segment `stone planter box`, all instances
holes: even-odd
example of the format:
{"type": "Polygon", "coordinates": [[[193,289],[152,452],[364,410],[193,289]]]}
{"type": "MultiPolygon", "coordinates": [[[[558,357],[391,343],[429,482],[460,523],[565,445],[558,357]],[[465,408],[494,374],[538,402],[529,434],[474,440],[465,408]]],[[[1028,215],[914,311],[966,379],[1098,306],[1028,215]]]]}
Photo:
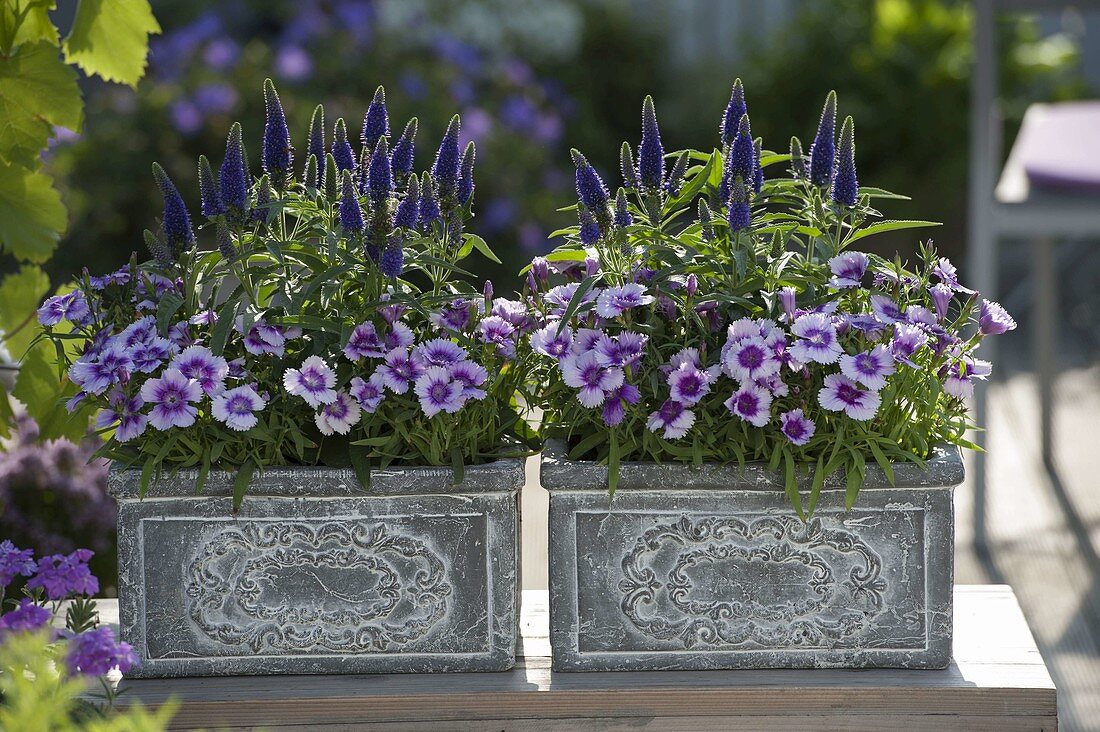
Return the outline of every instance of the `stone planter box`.
{"type": "Polygon", "coordinates": [[[143,662],[130,676],[155,677],[270,674],[501,671],[514,666],[518,621],[518,490],[524,481],[523,460],[504,460],[466,468],[464,484],[453,487],[451,468],[412,468],[373,472],[370,491],[364,491],[351,470],[327,468],[270,468],[255,477],[238,515],[232,513],[232,475],[211,473],[201,496],[194,496],[196,472],[183,470],[152,485],[143,501],[138,498],[140,472],[112,470],[108,486],[118,502],[120,632],[143,662]]]}
{"type": "Polygon", "coordinates": [[[923,471],[913,464],[895,465],[896,486],[891,487],[881,469],[870,467],[856,507],[845,513],[843,479],[827,481],[814,517],[805,525],[784,498],[782,476],[759,465],[691,467],[671,464],[623,463],[616,497],[609,503],[606,466],[568,460],[562,443],[550,443],[542,457],[542,484],[550,491],[549,534],[550,636],[555,671],[751,669],[755,668],[944,668],[950,663],[952,634],[953,518],[952,490],[964,477],[958,449],[940,450],[923,471]]]}

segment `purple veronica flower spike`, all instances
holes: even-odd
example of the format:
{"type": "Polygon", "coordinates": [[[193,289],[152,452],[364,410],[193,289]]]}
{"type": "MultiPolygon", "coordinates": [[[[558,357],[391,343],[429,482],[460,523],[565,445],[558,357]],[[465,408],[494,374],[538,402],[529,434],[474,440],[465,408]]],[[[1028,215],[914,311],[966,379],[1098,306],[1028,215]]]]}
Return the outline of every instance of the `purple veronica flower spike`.
{"type": "Polygon", "coordinates": [[[376,90],[372,100],[369,105],[364,117],[363,126],[360,139],[363,146],[369,149],[374,149],[380,138],[388,138],[390,134],[388,112],[386,107],[385,90],[380,85],[376,90]]]}
{"type": "Polygon", "coordinates": [[[890,344],[890,351],[895,360],[906,364],[914,368],[919,368],[912,360],[912,356],[920,349],[928,343],[929,337],[920,327],[903,323],[895,325],[894,336],[890,344]]]}
{"type": "Polygon", "coordinates": [[[849,115],[844,121],[841,128],[839,145],[837,149],[830,191],[830,197],[836,203],[846,207],[853,207],[857,203],[859,190],[854,155],[854,119],[849,115]]]}
{"type": "Polygon", "coordinates": [[[596,170],[578,150],[572,148],[571,153],[573,161],[576,167],[575,180],[575,185],[579,200],[589,210],[597,213],[605,211],[609,200],[609,193],[602,179],[596,170]]]}
{"type": "Polygon", "coordinates": [[[722,145],[731,145],[737,133],[739,121],[748,111],[741,79],[737,78],[733,84],[729,101],[720,124],[720,133],[722,145]]]}
{"type": "Polygon", "coordinates": [[[353,330],[346,345],[343,349],[343,353],[348,360],[355,362],[363,358],[383,358],[390,349],[378,333],[373,323],[365,322],[356,326],[353,330]]]}
{"type": "Polygon", "coordinates": [[[602,235],[602,231],[596,219],[591,210],[582,207],[578,209],[579,232],[578,236],[582,244],[587,247],[594,246],[600,239],[602,235]]]}
{"type": "Polygon", "coordinates": [[[754,383],[745,383],[727,399],[724,403],[728,410],[734,415],[757,427],[763,427],[770,421],[770,408],[773,398],[772,394],[766,389],[754,383]]]}
{"type": "Polygon", "coordinates": [[[470,141],[467,145],[460,160],[460,175],[456,193],[456,197],[458,204],[464,206],[469,202],[473,195],[475,189],[474,176],[473,177],[476,154],[476,147],[474,142],[470,141]]]}
{"type": "Polygon", "coordinates": [[[429,366],[448,366],[466,359],[467,354],[464,349],[452,341],[442,338],[437,338],[421,344],[413,351],[413,358],[429,366]]]}
{"type": "Polygon", "coordinates": [[[159,378],[150,379],[143,384],[140,392],[141,398],[148,404],[154,404],[149,416],[151,424],[158,430],[166,430],[172,427],[188,427],[194,424],[197,414],[197,408],[191,404],[197,402],[202,398],[203,391],[198,381],[185,377],[178,369],[170,368],[159,378]]]}
{"type": "Polygon", "coordinates": [[[219,194],[223,205],[238,221],[248,209],[248,174],[245,168],[245,155],[240,123],[233,123],[227,139],[225,156],[219,171],[219,194]]]}
{"type": "Polygon", "coordinates": [[[198,176],[200,193],[201,211],[206,218],[211,219],[225,213],[225,207],[221,199],[219,188],[215,178],[208,158],[204,155],[199,155],[198,176]]]}
{"type": "Polygon", "coordinates": [[[319,431],[326,436],[337,434],[346,435],[355,424],[360,420],[362,411],[359,402],[341,390],[332,402],[321,407],[315,416],[315,423],[319,431]]]}
{"type": "Polygon", "coordinates": [[[354,377],[350,383],[350,395],[357,400],[362,410],[369,414],[375,413],[385,396],[385,385],[383,376],[376,371],[368,380],[364,380],[360,377],[354,377]]]}
{"type": "Polygon", "coordinates": [[[579,390],[577,396],[579,402],[586,407],[593,408],[601,406],[605,400],[608,393],[622,385],[624,381],[623,370],[616,368],[605,368],[598,362],[595,352],[589,351],[581,355],[572,355],[563,360],[560,365],[565,384],[579,390]]]}
{"type": "Polygon", "coordinates": [[[284,387],[289,394],[299,396],[312,407],[316,408],[324,404],[330,404],[336,400],[337,393],[334,389],[336,377],[335,373],[320,356],[313,355],[306,358],[299,369],[288,368],[285,372],[283,381],[284,387]]]}
{"type": "MultiPolygon", "coordinates": [[[[324,110],[323,105],[318,104],[315,108],[311,117],[307,141],[306,157],[312,156],[316,157],[316,164],[319,168],[324,166],[325,154],[324,110]]],[[[317,187],[320,182],[317,178],[319,171],[315,168],[313,180],[305,179],[306,185],[317,187]]]]}
{"type": "Polygon", "coordinates": [[[389,156],[388,143],[383,136],[374,148],[370,158],[367,172],[366,191],[369,195],[370,199],[375,206],[386,199],[393,192],[393,179],[389,156]]]}
{"type": "Polygon", "coordinates": [[[652,303],[654,299],[653,295],[648,295],[645,287],[636,283],[628,283],[623,285],[608,287],[597,296],[596,313],[602,317],[607,318],[617,317],[630,309],[652,303]]]}
{"type": "Polygon", "coordinates": [[[730,148],[724,173],[724,183],[728,191],[732,193],[734,184],[739,180],[746,187],[754,184],[754,176],[756,164],[755,151],[748,114],[744,114],[738,122],[738,130],[730,148]]]}
{"type": "Polygon", "coordinates": [[[463,385],[463,399],[482,400],[486,395],[485,389],[479,388],[484,385],[488,378],[488,371],[482,366],[471,360],[465,360],[447,367],[452,377],[463,385]]]}
{"type": "Polygon", "coordinates": [[[619,425],[625,417],[625,405],[636,405],[640,399],[640,392],[635,386],[624,383],[623,385],[609,393],[604,403],[601,414],[602,419],[607,426],[612,427],[619,425]]]}
{"type": "Polygon", "coordinates": [[[409,175],[412,171],[414,163],[415,139],[418,123],[416,118],[412,118],[407,124],[394,146],[391,158],[391,166],[394,173],[400,177],[409,175]]]}
{"type": "Polygon", "coordinates": [[[378,367],[376,374],[380,376],[385,387],[396,394],[403,394],[408,391],[410,383],[416,381],[425,371],[426,367],[419,358],[413,358],[407,348],[398,348],[386,354],[383,364],[378,367]]]}
{"type": "Polygon", "coordinates": [[[970,289],[963,286],[959,283],[956,267],[946,258],[941,258],[933,268],[933,274],[939,278],[940,282],[948,286],[953,290],[967,294],[975,294],[975,290],[970,289]]]}
{"type": "Polygon", "coordinates": [[[118,442],[126,442],[142,434],[148,424],[148,416],[139,411],[146,405],[139,396],[128,396],[119,389],[111,398],[109,408],[101,410],[97,415],[95,423],[96,429],[105,429],[113,425],[117,425],[114,437],[118,442]]]}
{"type": "Polygon", "coordinates": [[[354,236],[362,233],[366,227],[354,180],[350,171],[344,171],[342,180],[341,195],[339,206],[339,221],[341,226],[346,233],[354,236]]]}
{"type": "Polygon", "coordinates": [[[213,398],[212,412],[215,419],[226,424],[231,429],[237,431],[246,431],[257,425],[258,419],[255,413],[263,410],[266,404],[264,400],[255,390],[252,386],[243,385],[224,392],[213,398]]]}
{"type": "Polygon", "coordinates": [[[174,256],[185,249],[194,241],[194,235],[186,205],[174,184],[159,164],[153,163],[153,173],[164,200],[162,220],[163,231],[171,253],[174,256]]]}
{"type": "Polygon", "coordinates": [[[875,316],[880,322],[887,323],[901,323],[905,322],[905,317],[898,305],[889,297],[883,295],[870,295],[870,304],[875,316]]]}
{"type": "Polygon", "coordinates": [[[807,444],[814,434],[816,429],[814,422],[804,416],[803,410],[799,408],[787,412],[780,415],[781,429],[785,437],[794,445],[801,446],[807,444]]]}
{"type": "Polygon", "coordinates": [[[4,639],[7,634],[15,632],[33,632],[49,627],[53,619],[53,613],[47,608],[37,604],[30,598],[23,598],[17,607],[0,616],[0,642],[4,639]]]}
{"type": "Polygon", "coordinates": [[[348,140],[345,120],[341,118],[336,121],[334,128],[334,137],[331,152],[335,162],[338,174],[344,171],[355,171],[356,167],[355,154],[348,140]]]}
{"type": "Polygon", "coordinates": [[[593,350],[600,365],[606,367],[625,367],[637,364],[641,359],[648,340],[647,336],[628,331],[624,331],[614,338],[606,334],[601,335],[593,350]]]}
{"type": "Polygon", "coordinates": [[[859,286],[869,264],[869,258],[867,254],[856,251],[848,251],[831,258],[828,263],[834,276],[830,281],[831,286],[838,289],[845,289],[859,286]]]}
{"type": "Polygon", "coordinates": [[[405,195],[398,204],[394,219],[394,226],[400,228],[415,229],[419,215],[420,203],[420,188],[419,179],[413,175],[409,180],[405,195]]]}
{"type": "Polygon", "coordinates": [[[791,326],[792,333],[800,338],[789,347],[789,352],[794,358],[803,363],[815,362],[825,364],[834,363],[842,356],[843,351],[837,340],[835,328],[829,316],[823,313],[810,313],[798,317],[791,326]]]}
{"type": "Polygon", "coordinates": [[[459,412],[464,402],[463,394],[464,390],[462,382],[454,379],[448,369],[440,366],[432,366],[417,378],[414,390],[420,402],[421,407],[425,415],[430,418],[442,411],[449,413],[459,412]]]}
{"type": "Polygon", "coordinates": [[[530,337],[530,345],[537,353],[560,360],[569,354],[573,341],[573,331],[568,327],[563,327],[559,334],[557,321],[550,324],[532,333],[530,337]]]}
{"type": "Polygon", "coordinates": [[[57,554],[45,557],[39,560],[36,574],[27,581],[27,589],[42,588],[49,600],[62,600],[75,595],[92,596],[99,592],[99,584],[97,578],[91,573],[87,564],[93,555],[92,551],[85,549],[78,549],[67,555],[57,554]]]}
{"type": "Polygon", "coordinates": [[[865,421],[872,419],[881,403],[881,397],[877,392],[864,389],[850,379],[840,374],[830,374],[825,377],[823,388],[818,393],[819,402],[824,409],[837,412],[842,412],[854,420],[865,421]]]}
{"type": "Polygon", "coordinates": [[[133,666],[140,663],[130,644],[116,641],[113,631],[109,626],[103,625],[73,636],[68,643],[68,652],[66,658],[66,665],[71,674],[80,674],[88,676],[103,676],[116,668],[124,674],[130,671],[133,666]]]}
{"type": "Polygon", "coordinates": [[[681,403],[670,399],[665,401],[658,410],[650,414],[646,427],[653,432],[663,431],[664,439],[679,439],[685,436],[695,422],[695,414],[681,403]]]}
{"type": "Polygon", "coordinates": [[[262,160],[263,168],[275,186],[281,188],[285,183],[292,164],[293,152],[285,114],[277,93],[271,80],[267,79],[264,84],[264,94],[266,113],[262,152],[262,160]]]}
{"type": "Polygon", "coordinates": [[[894,360],[887,348],[883,345],[879,345],[868,351],[853,356],[846,354],[841,357],[840,362],[841,371],[844,375],[870,389],[877,391],[885,386],[887,376],[892,375],[895,371],[894,360]]]}
{"type": "Polygon", "coordinates": [[[459,179],[460,165],[460,147],[459,143],[460,127],[459,115],[455,115],[451,120],[437,150],[431,171],[431,175],[436,185],[439,197],[445,199],[456,191],[459,179]]]}
{"type": "Polygon", "coordinates": [[[170,368],[176,368],[187,378],[196,380],[207,395],[215,395],[224,390],[224,381],[228,373],[228,365],[224,357],[216,356],[206,347],[195,345],[185,349],[170,363],[170,368]]]}
{"type": "Polygon", "coordinates": [[[777,357],[775,351],[758,335],[752,335],[733,342],[728,350],[724,349],[721,362],[724,371],[733,378],[741,382],[755,381],[767,378],[778,373],[781,367],[781,362],[777,357]]]}
{"type": "Polygon", "coordinates": [[[651,189],[659,189],[664,181],[664,151],[661,140],[652,96],[646,96],[643,103],[642,116],[642,137],[638,149],[638,177],[643,187],[651,189]]]}
{"type": "Polygon", "coordinates": [[[729,206],[727,218],[731,233],[735,234],[751,228],[751,210],[748,200],[747,186],[739,179],[732,181],[729,199],[729,206]]]}
{"type": "Polygon", "coordinates": [[[679,367],[669,373],[667,380],[670,390],[671,399],[684,404],[691,405],[698,403],[710,390],[710,385],[714,379],[707,371],[699,370],[693,363],[681,363],[679,367]]]}
{"type": "Polygon", "coordinates": [[[0,589],[6,588],[16,576],[30,577],[36,570],[37,565],[33,558],[33,550],[20,550],[9,540],[4,540],[0,545],[0,589]]]}
{"type": "Polygon", "coordinates": [[[1001,334],[1015,329],[1017,325],[1015,321],[999,303],[983,299],[980,307],[979,324],[979,331],[984,336],[1001,334]]]}
{"type": "Polygon", "coordinates": [[[830,184],[832,176],[835,154],[835,128],[837,104],[837,99],[835,91],[830,91],[824,106],[817,131],[810,152],[810,182],[816,186],[822,186],[830,184]]]}
{"type": "Polygon", "coordinates": [[[513,336],[516,328],[510,323],[498,315],[491,315],[481,320],[479,327],[479,338],[482,342],[496,345],[498,353],[507,358],[513,358],[516,351],[513,336]]]}
{"type": "Polygon", "coordinates": [[[69,369],[69,376],[84,391],[91,394],[101,394],[114,384],[123,382],[128,379],[133,363],[127,351],[117,344],[111,343],[92,361],[77,360],[69,369]]]}

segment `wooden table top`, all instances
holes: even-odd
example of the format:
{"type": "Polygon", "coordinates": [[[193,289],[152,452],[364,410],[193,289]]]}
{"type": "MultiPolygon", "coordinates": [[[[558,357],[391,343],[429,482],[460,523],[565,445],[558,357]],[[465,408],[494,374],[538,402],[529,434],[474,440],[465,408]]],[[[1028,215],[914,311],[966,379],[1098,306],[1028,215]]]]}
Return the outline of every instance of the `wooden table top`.
{"type": "MultiPolygon", "coordinates": [[[[989,585],[955,587],[955,662],[943,671],[867,670],[863,671],[811,670],[673,672],[555,673],[550,669],[546,591],[523,592],[521,658],[510,672],[477,674],[228,677],[120,681],[121,706],[135,701],[155,705],[173,696],[182,703],[174,723],[177,728],[250,729],[410,730],[640,730],[750,729],[845,730],[891,728],[898,730],[987,729],[992,730],[1056,730],[1056,690],[1010,587],[989,585]]],[[[106,622],[117,620],[115,601],[100,601],[101,615],[106,622]]]]}

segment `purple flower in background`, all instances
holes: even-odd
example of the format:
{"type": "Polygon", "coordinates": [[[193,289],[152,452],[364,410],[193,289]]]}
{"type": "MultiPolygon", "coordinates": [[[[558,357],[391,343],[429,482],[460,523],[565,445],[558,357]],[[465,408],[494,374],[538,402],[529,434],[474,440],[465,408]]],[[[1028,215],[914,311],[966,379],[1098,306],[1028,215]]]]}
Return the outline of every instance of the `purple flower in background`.
{"type": "Polygon", "coordinates": [[[837,104],[837,98],[835,92],[831,91],[827,97],[810,152],[810,163],[809,170],[810,182],[817,187],[831,184],[835,155],[835,128],[837,104]]]}
{"type": "Polygon", "coordinates": [[[839,146],[836,151],[836,157],[830,192],[831,199],[838,204],[847,207],[854,207],[858,200],[858,184],[854,156],[854,122],[852,116],[847,116],[844,121],[841,129],[839,146]]]}
{"type": "Polygon", "coordinates": [[[593,408],[601,406],[606,399],[608,393],[620,387],[624,381],[624,375],[621,369],[603,367],[592,350],[579,355],[571,355],[562,361],[560,366],[565,384],[579,390],[577,396],[579,402],[586,407],[593,408]]]}
{"type": "Polygon", "coordinates": [[[877,391],[885,386],[887,376],[891,375],[895,372],[894,359],[885,345],[878,345],[869,351],[853,355],[846,354],[841,357],[840,362],[841,371],[844,375],[870,389],[877,391]]]}
{"type": "Polygon", "coordinates": [[[284,387],[289,394],[299,396],[315,409],[323,404],[329,404],[336,400],[336,392],[334,388],[336,377],[335,373],[320,356],[312,355],[305,359],[299,369],[287,368],[283,380],[284,387]]]}
{"type": "Polygon", "coordinates": [[[18,632],[32,632],[44,629],[51,625],[53,618],[52,612],[47,608],[36,604],[29,598],[23,598],[15,608],[0,616],[0,641],[9,633],[18,632]]]}
{"type": "Polygon", "coordinates": [[[737,133],[740,120],[748,111],[741,79],[737,78],[733,83],[730,98],[721,121],[720,130],[721,143],[723,147],[732,143],[737,133]]]}
{"type": "Polygon", "coordinates": [[[92,361],[78,360],[69,368],[69,377],[84,391],[91,394],[102,394],[113,384],[127,381],[134,363],[126,350],[116,343],[109,343],[92,361]]]}
{"type": "Polygon", "coordinates": [[[226,424],[229,428],[238,431],[246,431],[257,425],[258,419],[256,412],[264,410],[265,402],[252,386],[242,385],[224,392],[213,398],[212,412],[215,419],[226,424]]]}
{"type": "Polygon", "coordinates": [[[681,363],[677,368],[668,374],[667,382],[670,388],[670,396],[674,401],[690,405],[698,403],[710,390],[710,385],[714,379],[709,372],[698,369],[694,363],[681,363]]]}
{"type": "Polygon", "coordinates": [[[334,128],[334,137],[331,150],[336,166],[338,172],[349,171],[355,171],[356,167],[355,154],[348,140],[346,124],[342,118],[336,121],[334,128]]]}
{"type": "Polygon", "coordinates": [[[636,365],[641,359],[649,337],[629,331],[625,331],[614,337],[602,333],[592,350],[601,366],[608,367],[623,367],[636,365]]]}
{"type": "Polygon", "coordinates": [[[283,102],[279,101],[278,94],[270,78],[264,81],[264,106],[266,111],[264,121],[264,140],[261,155],[265,173],[271,176],[272,184],[281,189],[286,182],[286,177],[294,160],[294,150],[290,144],[290,132],[286,126],[286,114],[283,110],[283,102]]]}
{"type": "Polygon", "coordinates": [[[456,193],[456,198],[459,204],[464,206],[468,203],[472,196],[475,188],[473,172],[476,156],[475,142],[471,141],[467,144],[460,161],[460,175],[456,193]]]}
{"type": "Polygon", "coordinates": [[[459,116],[455,115],[451,120],[437,150],[431,171],[432,178],[437,188],[438,194],[441,198],[446,198],[456,192],[459,178],[460,162],[459,137],[461,124],[459,116]]]}
{"type": "Polygon", "coordinates": [[[202,388],[196,380],[187,378],[178,369],[170,368],[165,371],[161,377],[148,380],[142,386],[140,393],[142,399],[148,404],[154,405],[150,413],[150,421],[157,430],[165,430],[171,427],[188,427],[194,424],[198,410],[190,403],[199,401],[202,397],[202,388]]]}
{"type": "Polygon", "coordinates": [[[42,588],[49,600],[62,600],[75,595],[93,596],[100,590],[97,578],[90,571],[88,564],[94,553],[87,549],[78,549],[69,554],[57,554],[44,557],[39,560],[36,573],[27,581],[27,589],[42,588]]]}
{"type": "Polygon", "coordinates": [[[843,351],[837,340],[835,328],[829,316],[823,313],[808,313],[797,318],[791,326],[791,332],[799,338],[790,346],[789,351],[794,358],[803,363],[815,362],[825,364],[834,363],[842,356],[843,351]]]}
{"type": "Polygon", "coordinates": [[[464,349],[452,341],[444,338],[437,338],[421,344],[413,351],[413,358],[429,366],[449,366],[466,359],[468,355],[464,349]]]}
{"type": "Polygon", "coordinates": [[[193,101],[185,98],[180,98],[171,103],[169,111],[173,125],[181,134],[189,136],[193,135],[202,129],[203,119],[201,111],[193,101]]]}
{"type": "Polygon", "coordinates": [[[740,382],[756,381],[767,378],[778,373],[782,365],[775,352],[760,335],[752,335],[733,342],[728,349],[724,349],[721,360],[723,369],[728,375],[740,382]]]}
{"type": "Polygon", "coordinates": [[[605,211],[609,200],[609,194],[605,184],[596,170],[578,150],[572,149],[571,154],[576,168],[575,179],[575,185],[579,200],[588,209],[597,213],[605,211]]]}
{"type": "Polygon", "coordinates": [[[530,133],[538,121],[538,110],[523,94],[509,94],[501,103],[498,113],[505,125],[520,133],[530,133]]]}
{"type": "Polygon", "coordinates": [[[225,213],[225,207],[222,202],[218,186],[209,162],[205,155],[199,155],[198,174],[202,215],[209,219],[225,213]]]}
{"type": "Polygon", "coordinates": [[[659,189],[664,181],[664,152],[652,97],[647,95],[643,101],[642,116],[642,134],[641,141],[638,147],[638,177],[643,187],[651,189],[659,189]]]}
{"type": "Polygon", "coordinates": [[[138,664],[138,659],[129,644],[117,641],[110,626],[102,625],[74,636],[68,640],[68,652],[66,658],[66,664],[71,674],[81,674],[89,676],[102,676],[117,668],[123,674],[127,673],[133,666],[138,664]]]}
{"type": "Polygon", "coordinates": [[[865,421],[872,419],[881,403],[881,397],[877,392],[866,390],[847,377],[840,374],[830,374],[825,377],[823,388],[818,392],[818,400],[822,407],[830,411],[842,412],[854,420],[865,421]]]}
{"type": "Polygon", "coordinates": [[[598,242],[602,235],[601,229],[593,213],[588,209],[583,207],[578,209],[578,215],[580,227],[579,236],[581,243],[585,246],[593,246],[598,242]]]}
{"type": "Polygon", "coordinates": [[[426,368],[419,359],[414,359],[406,348],[397,348],[385,355],[383,364],[378,367],[376,374],[380,376],[385,387],[397,394],[405,394],[408,390],[409,384],[423,374],[426,368]]]}
{"type": "Polygon", "coordinates": [[[219,194],[224,207],[238,219],[242,218],[248,209],[248,174],[245,168],[245,155],[240,123],[234,123],[231,127],[227,140],[225,156],[219,171],[219,194]]]}
{"type": "Polygon", "coordinates": [[[848,251],[831,258],[828,263],[834,276],[830,281],[831,286],[838,289],[845,289],[859,286],[869,264],[869,258],[866,253],[855,251],[848,251]]]}
{"type": "Polygon", "coordinates": [[[276,76],[289,81],[301,81],[309,78],[313,72],[313,62],[311,57],[302,47],[295,44],[288,44],[282,46],[278,49],[274,63],[276,76]]]}
{"type": "Polygon", "coordinates": [[[357,400],[362,410],[370,414],[375,413],[384,398],[385,381],[383,376],[376,371],[368,380],[364,380],[360,377],[354,377],[350,383],[350,395],[357,400]]]}
{"type": "Polygon", "coordinates": [[[815,433],[816,427],[812,420],[805,417],[802,409],[798,408],[784,413],[780,417],[781,429],[785,437],[794,445],[802,446],[808,443],[815,433]]]}
{"type": "Polygon", "coordinates": [[[425,173],[421,182],[420,189],[419,222],[422,229],[426,229],[432,224],[441,218],[441,212],[438,200],[430,184],[431,179],[429,175],[425,173]]]}
{"type": "Polygon", "coordinates": [[[341,228],[350,236],[360,235],[365,230],[365,223],[361,206],[358,198],[358,194],[351,171],[343,171],[342,190],[339,206],[339,219],[341,228]]]}
{"type": "Polygon", "coordinates": [[[979,331],[984,336],[1002,334],[1017,327],[1016,322],[999,303],[983,299],[980,307],[979,324],[979,331]]]}
{"type": "Polygon", "coordinates": [[[917,326],[901,323],[895,326],[894,336],[890,344],[890,351],[895,360],[906,364],[914,368],[920,368],[911,359],[916,352],[928,343],[929,337],[922,329],[917,326]]]}
{"type": "Polygon", "coordinates": [[[216,356],[206,347],[195,345],[185,349],[170,363],[170,368],[178,369],[186,378],[196,380],[207,395],[215,395],[224,390],[224,381],[228,373],[228,365],[224,357],[216,356]]]}
{"type": "Polygon", "coordinates": [[[658,410],[650,414],[647,424],[649,430],[654,432],[663,431],[664,439],[679,439],[685,436],[695,422],[695,414],[681,403],[670,399],[665,401],[658,410]]]}
{"type": "Polygon", "coordinates": [[[609,393],[602,408],[601,416],[605,424],[611,428],[621,423],[625,416],[625,405],[636,405],[640,399],[640,392],[635,386],[625,383],[609,393]]]}
{"type": "Polygon", "coordinates": [[[412,172],[414,164],[415,139],[418,124],[416,118],[412,118],[406,125],[401,135],[395,143],[391,157],[391,166],[394,173],[399,177],[408,176],[412,172]]]}
{"type": "Polygon", "coordinates": [[[236,63],[240,50],[239,46],[232,40],[228,38],[218,38],[209,42],[206,46],[203,53],[203,60],[206,66],[215,71],[227,71],[236,63]]]}
{"type": "Polygon", "coordinates": [[[532,333],[530,337],[530,344],[537,353],[560,360],[569,354],[573,340],[573,331],[568,327],[562,327],[559,333],[559,326],[557,322],[551,322],[550,324],[532,333]]]}
{"type": "Polygon", "coordinates": [[[883,295],[870,295],[870,302],[873,313],[878,320],[883,323],[901,323],[905,322],[905,317],[898,305],[890,297],[883,295]]]}
{"type": "Polygon", "coordinates": [[[486,392],[480,388],[488,380],[488,371],[482,366],[471,360],[464,360],[448,367],[452,377],[463,385],[463,399],[481,400],[486,396],[486,392]]]}
{"type": "Polygon", "coordinates": [[[346,345],[342,350],[345,357],[354,362],[364,358],[382,358],[393,348],[388,348],[372,322],[365,322],[356,326],[353,330],[346,345]]]}
{"type": "Polygon", "coordinates": [[[476,75],[480,70],[482,59],[480,50],[457,37],[440,32],[434,41],[433,46],[436,53],[440,58],[454,65],[469,75],[476,75]]]}
{"type": "Polygon", "coordinates": [[[969,294],[975,294],[974,290],[965,287],[960,284],[958,279],[956,267],[946,258],[941,258],[933,268],[933,274],[938,277],[941,282],[951,288],[952,290],[969,294]]]}
{"type": "Polygon", "coordinates": [[[203,84],[196,89],[193,96],[194,102],[201,111],[208,114],[224,114],[230,112],[236,105],[239,97],[235,89],[227,84],[203,84]]]}
{"type": "Polygon", "coordinates": [[[749,382],[744,384],[727,399],[724,403],[730,413],[757,427],[764,427],[770,419],[770,408],[773,398],[772,393],[765,388],[754,383],[749,382]]]}
{"type": "Polygon", "coordinates": [[[954,292],[950,286],[941,282],[929,288],[929,293],[932,298],[937,320],[942,321],[946,318],[954,292]]]}
{"type": "Polygon", "coordinates": [[[174,184],[159,164],[153,163],[153,173],[164,200],[164,205],[162,217],[162,227],[171,255],[176,256],[194,242],[194,235],[186,205],[174,184]]]}
{"type": "Polygon", "coordinates": [[[91,312],[84,294],[79,289],[68,293],[48,298],[37,311],[38,320],[41,325],[48,326],[55,326],[63,320],[80,325],[87,324],[91,317],[91,312]]]}
{"type": "Polygon", "coordinates": [[[315,423],[319,431],[326,436],[337,434],[346,435],[355,424],[360,420],[362,411],[359,402],[346,393],[340,390],[332,402],[321,407],[315,416],[315,423]]]}
{"type": "Polygon", "coordinates": [[[628,310],[652,303],[655,298],[647,293],[647,289],[642,285],[635,283],[628,283],[623,285],[609,287],[599,293],[597,298],[596,311],[598,315],[604,318],[612,318],[620,316],[628,310]]]}
{"type": "Polygon", "coordinates": [[[363,146],[369,149],[373,150],[381,138],[388,138],[390,134],[388,111],[386,106],[385,91],[383,87],[378,86],[365,114],[360,139],[363,146]]]}
{"type": "Polygon", "coordinates": [[[9,585],[16,576],[30,577],[36,570],[37,565],[33,558],[33,550],[23,550],[16,548],[10,540],[4,540],[0,545],[0,590],[9,585]]]}
{"type": "Polygon", "coordinates": [[[139,411],[146,405],[139,396],[128,396],[119,389],[111,396],[109,408],[100,410],[96,416],[95,425],[96,429],[105,429],[117,424],[114,439],[119,442],[126,442],[142,434],[148,424],[148,416],[139,411]]]}
{"type": "Polygon", "coordinates": [[[394,226],[398,228],[415,229],[419,215],[420,207],[420,188],[419,179],[415,176],[411,176],[405,194],[398,205],[394,218],[394,226]]]}
{"type": "Polygon", "coordinates": [[[429,418],[443,411],[449,413],[457,413],[461,408],[464,401],[463,393],[465,388],[461,382],[453,378],[449,370],[440,366],[432,366],[417,378],[414,389],[424,413],[429,418]]]}

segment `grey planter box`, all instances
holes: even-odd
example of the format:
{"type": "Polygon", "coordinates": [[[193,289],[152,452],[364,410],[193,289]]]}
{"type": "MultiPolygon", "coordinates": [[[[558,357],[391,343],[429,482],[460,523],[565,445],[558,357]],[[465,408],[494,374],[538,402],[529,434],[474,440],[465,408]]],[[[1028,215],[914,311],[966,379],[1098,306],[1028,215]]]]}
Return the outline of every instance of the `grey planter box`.
{"type": "Polygon", "coordinates": [[[945,668],[951,659],[953,560],[953,489],[964,477],[958,450],[940,450],[923,471],[911,464],[895,466],[896,486],[891,487],[882,471],[870,467],[856,507],[845,513],[842,479],[827,482],[815,514],[808,524],[801,522],[784,497],[782,477],[759,465],[691,467],[671,464],[623,463],[615,499],[608,501],[606,466],[567,460],[562,443],[550,443],[542,457],[542,484],[550,491],[549,534],[550,636],[555,671],[751,669],[755,668],[945,668]]]}
{"type": "Polygon", "coordinates": [[[143,500],[138,499],[139,472],[112,470],[108,484],[118,503],[120,636],[134,646],[143,663],[129,675],[136,677],[327,673],[498,671],[514,666],[518,621],[518,528],[517,491],[524,479],[522,459],[467,467],[463,485],[453,486],[450,468],[414,468],[373,472],[370,491],[364,491],[351,470],[326,468],[270,468],[255,476],[238,515],[232,515],[232,475],[211,473],[201,496],[194,496],[195,471],[180,471],[153,484],[143,500]]]}

